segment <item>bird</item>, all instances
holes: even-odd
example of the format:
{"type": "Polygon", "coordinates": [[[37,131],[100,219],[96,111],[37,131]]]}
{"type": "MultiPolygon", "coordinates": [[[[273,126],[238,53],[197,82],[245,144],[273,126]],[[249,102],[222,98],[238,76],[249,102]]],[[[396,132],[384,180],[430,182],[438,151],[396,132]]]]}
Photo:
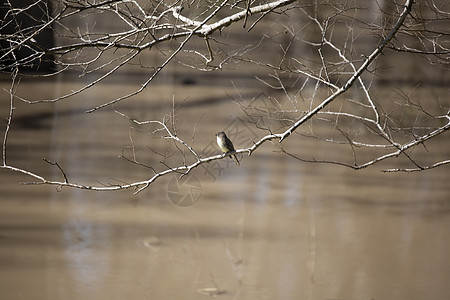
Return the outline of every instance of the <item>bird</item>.
{"type": "MultiPolygon", "coordinates": [[[[223,131],[216,133],[217,143],[220,148],[224,153],[228,153],[234,151],[235,151],[235,149],[231,141],[230,140],[223,131]]],[[[240,166],[240,164],[235,154],[232,155],[236,162],[236,166],[240,166]]]]}

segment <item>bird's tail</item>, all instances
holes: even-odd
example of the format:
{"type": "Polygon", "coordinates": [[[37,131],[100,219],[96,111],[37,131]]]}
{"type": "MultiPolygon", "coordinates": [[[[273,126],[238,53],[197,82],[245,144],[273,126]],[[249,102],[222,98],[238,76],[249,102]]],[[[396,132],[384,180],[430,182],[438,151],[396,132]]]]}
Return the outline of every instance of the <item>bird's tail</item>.
{"type": "Polygon", "coordinates": [[[233,157],[236,162],[236,166],[240,166],[240,164],[236,156],[237,155],[233,155],[233,157]]]}

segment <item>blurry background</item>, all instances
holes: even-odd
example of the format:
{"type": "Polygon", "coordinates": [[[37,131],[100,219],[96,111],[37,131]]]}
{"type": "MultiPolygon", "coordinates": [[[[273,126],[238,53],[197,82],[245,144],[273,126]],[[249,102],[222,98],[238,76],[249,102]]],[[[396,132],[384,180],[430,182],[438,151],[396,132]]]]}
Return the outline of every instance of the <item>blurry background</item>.
{"type": "MultiPolygon", "coordinates": [[[[32,181],[30,177],[0,169],[0,288],[3,299],[206,299],[210,297],[227,299],[450,299],[450,263],[448,259],[450,234],[450,190],[447,166],[417,173],[382,173],[381,169],[406,166],[403,157],[357,171],[334,164],[305,163],[283,154],[274,142],[265,144],[249,157],[241,156],[241,167],[235,167],[231,159],[220,160],[200,167],[182,179],[175,175],[164,176],[136,196],[133,191],[97,192],[18,183],[32,181]]],[[[149,179],[154,173],[148,168],[135,165],[119,156],[133,157],[132,148],[139,161],[160,170],[165,168],[163,162],[172,167],[183,161],[167,142],[150,133],[157,127],[136,125],[118,114],[115,110],[141,121],[170,119],[176,104],[176,126],[182,139],[191,141],[195,150],[206,156],[221,153],[215,144],[215,133],[225,129],[237,149],[247,147],[265,134],[240,106],[268,107],[272,96],[283,100],[283,94],[257,79],[272,80],[264,66],[234,62],[216,72],[202,72],[189,67],[188,55],[170,63],[144,91],[124,101],[88,114],[86,110],[139,88],[152,71],[141,66],[158,66],[160,55],[143,54],[138,63],[127,65],[111,77],[80,94],[59,102],[29,105],[17,100],[8,141],[8,163],[62,181],[61,172],[41,159],[46,158],[61,165],[71,182],[100,186],[149,179]]],[[[374,79],[374,95],[379,102],[399,101],[398,95],[405,91],[414,91],[417,95],[439,100],[448,107],[449,75],[445,68],[438,72],[412,55],[380,57],[381,76],[374,79]]],[[[277,26],[280,17],[275,14],[248,33],[239,23],[221,33],[230,45],[239,45],[271,35],[271,39],[250,53],[254,59],[276,63],[282,56],[279,45],[289,44],[289,27],[277,26]]],[[[68,71],[53,77],[23,77],[16,93],[26,99],[51,99],[78,89],[93,80],[95,73],[80,78],[78,72],[68,71]]],[[[296,154],[312,159],[349,159],[348,149],[296,134],[285,141],[285,146],[296,154]]],[[[431,162],[450,156],[447,132],[415,152],[417,160],[431,162]]],[[[73,29],[95,23],[96,28],[110,28],[114,26],[101,16],[69,19],[66,25],[73,29]]],[[[10,78],[4,74],[1,83],[0,115],[5,126],[9,110],[10,78]]],[[[356,47],[372,50],[378,41],[376,37],[361,36],[356,47]]],[[[369,6],[359,12],[372,16],[379,8],[369,6]]],[[[329,126],[310,124],[315,132],[328,131],[329,126]]],[[[202,39],[196,39],[192,47],[204,48],[202,39]]],[[[272,125],[273,120],[261,119],[262,125],[272,125]]],[[[307,19],[298,19],[299,26],[307,26],[307,19]]],[[[300,44],[295,51],[307,51],[300,44]]],[[[370,158],[371,154],[362,153],[360,157],[370,158]]]]}

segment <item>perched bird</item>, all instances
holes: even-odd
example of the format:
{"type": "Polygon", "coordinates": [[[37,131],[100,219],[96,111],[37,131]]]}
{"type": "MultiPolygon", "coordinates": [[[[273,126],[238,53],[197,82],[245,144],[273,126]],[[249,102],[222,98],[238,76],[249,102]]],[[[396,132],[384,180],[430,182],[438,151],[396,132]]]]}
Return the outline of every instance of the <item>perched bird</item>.
{"type": "MultiPolygon", "coordinates": [[[[224,132],[218,132],[216,135],[217,139],[217,143],[221,150],[225,153],[235,151],[234,147],[232,143],[229,138],[228,138],[224,132]]],[[[240,164],[235,154],[232,155],[237,164],[235,165],[239,166],[240,164]]]]}

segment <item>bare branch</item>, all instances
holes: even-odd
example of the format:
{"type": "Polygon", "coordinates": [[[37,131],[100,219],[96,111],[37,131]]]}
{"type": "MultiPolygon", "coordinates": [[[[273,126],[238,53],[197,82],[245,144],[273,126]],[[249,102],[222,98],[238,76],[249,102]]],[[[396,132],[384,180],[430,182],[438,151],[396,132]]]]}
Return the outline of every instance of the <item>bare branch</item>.
{"type": "Polygon", "coordinates": [[[446,86],[447,74],[438,84],[426,76],[436,68],[447,72],[450,49],[448,28],[443,24],[449,20],[448,5],[431,1],[420,3],[408,0],[385,9],[378,4],[369,9],[353,2],[277,0],[255,1],[216,0],[212,2],[149,2],[144,6],[137,0],[67,1],[38,1],[23,5],[7,0],[8,10],[1,24],[0,70],[10,74],[11,85],[4,89],[10,100],[2,146],[2,168],[29,176],[35,181],[26,184],[43,184],[99,191],[133,190],[135,194],[144,190],[161,177],[171,174],[185,176],[200,166],[237,154],[250,156],[268,141],[278,146],[281,153],[303,162],[336,164],[359,170],[393,158],[407,159],[408,168],[385,168],[384,172],[413,172],[431,169],[449,164],[447,157],[433,157],[433,163],[424,163],[415,149],[432,149],[427,143],[450,129],[450,108],[446,98],[435,90],[423,92],[424,81],[439,87],[446,86]],[[228,71],[236,91],[230,98],[242,108],[246,124],[258,130],[246,144],[232,152],[221,154],[212,147],[208,154],[199,150],[199,143],[195,139],[200,119],[192,120],[187,129],[179,123],[184,102],[175,106],[175,94],[168,113],[143,121],[134,118],[117,109],[114,113],[134,124],[128,130],[128,145],[123,147],[119,157],[134,166],[145,167],[153,171],[146,178],[83,185],[69,180],[70,170],[64,170],[59,163],[43,158],[46,162],[58,168],[64,180],[51,180],[37,173],[15,166],[7,158],[16,100],[20,100],[27,104],[51,103],[80,97],[84,92],[117,75],[140,70],[138,83],[113,95],[92,104],[85,112],[93,112],[131,98],[143,92],[166,70],[177,73],[179,67],[189,70],[207,72],[228,71]],[[19,89],[20,78],[28,76],[30,80],[68,74],[69,70],[81,78],[82,83],[48,96],[26,94],[19,89]],[[322,158],[309,158],[290,150],[286,139],[306,138],[346,150],[347,158],[333,159],[332,155],[322,158]],[[404,72],[398,59],[404,55],[422,59],[430,70],[417,70],[419,82],[407,78],[398,85],[396,76],[388,73],[404,72]],[[152,145],[143,148],[156,154],[158,166],[152,166],[139,156],[138,134],[150,134],[163,148],[152,145]],[[56,41],[47,43],[40,39],[48,30],[56,41]],[[97,25],[101,17],[106,17],[109,26],[97,25]],[[36,7],[44,14],[37,18],[32,12],[36,7]],[[390,79],[396,88],[383,87],[390,79]],[[235,76],[242,79],[243,93],[235,76]]]}

